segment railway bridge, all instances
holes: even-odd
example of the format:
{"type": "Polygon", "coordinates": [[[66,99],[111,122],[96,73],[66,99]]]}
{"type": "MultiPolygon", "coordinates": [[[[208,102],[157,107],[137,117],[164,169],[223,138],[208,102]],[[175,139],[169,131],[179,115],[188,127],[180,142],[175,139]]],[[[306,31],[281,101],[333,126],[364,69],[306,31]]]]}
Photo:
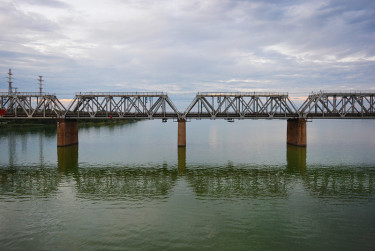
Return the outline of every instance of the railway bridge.
{"type": "Polygon", "coordinates": [[[375,119],[375,92],[350,91],[346,92],[314,92],[309,95],[300,107],[297,107],[287,93],[269,92],[199,92],[184,112],[178,110],[166,93],[160,92],[78,92],[66,108],[55,94],[51,94],[40,92],[13,92],[10,88],[8,92],[0,93],[0,122],[9,119],[52,119],[57,121],[57,146],[65,146],[78,144],[78,120],[91,119],[159,119],[165,122],[170,119],[178,123],[178,147],[186,147],[186,122],[195,119],[224,119],[231,123],[235,120],[254,119],[283,119],[287,121],[287,143],[298,146],[306,147],[306,120],[311,119],[375,119]]]}

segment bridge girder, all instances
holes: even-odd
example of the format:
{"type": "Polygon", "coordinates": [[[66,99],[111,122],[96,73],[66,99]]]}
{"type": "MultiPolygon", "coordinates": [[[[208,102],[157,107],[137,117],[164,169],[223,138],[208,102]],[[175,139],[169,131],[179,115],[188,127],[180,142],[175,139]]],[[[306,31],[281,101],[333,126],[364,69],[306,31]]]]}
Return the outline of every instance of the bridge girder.
{"type": "Polygon", "coordinates": [[[293,118],[298,117],[297,110],[295,106],[286,93],[243,93],[238,92],[234,93],[198,93],[193,101],[184,113],[184,117],[201,119],[206,118],[213,119],[222,118],[230,120],[236,119],[269,118],[269,119],[276,118],[293,118]]]}
{"type": "Polygon", "coordinates": [[[144,119],[226,119],[230,122],[234,119],[287,119],[291,118],[336,119],[375,118],[375,93],[367,92],[325,92],[311,93],[298,110],[286,93],[269,93],[249,92],[245,93],[237,92],[230,93],[226,92],[214,93],[199,93],[183,114],[179,112],[166,93],[159,92],[99,93],[90,92],[77,94],[67,109],[63,105],[55,95],[43,93],[0,93],[0,118],[44,118],[74,118],[78,119],[97,118],[144,119]]]}
{"type": "Polygon", "coordinates": [[[298,111],[300,117],[309,118],[375,118],[375,93],[366,92],[319,92],[317,93],[313,93],[307,98],[298,111]]]}
{"type": "Polygon", "coordinates": [[[174,118],[178,119],[180,114],[177,109],[169,98],[166,93],[140,93],[81,93],[77,94],[64,115],[67,118],[123,118],[146,119],[162,118],[163,119],[174,118]]]}
{"type": "Polygon", "coordinates": [[[56,118],[60,116],[65,113],[66,109],[59,100],[54,94],[38,93],[22,93],[0,93],[0,102],[1,116],[7,118],[56,118]]]}

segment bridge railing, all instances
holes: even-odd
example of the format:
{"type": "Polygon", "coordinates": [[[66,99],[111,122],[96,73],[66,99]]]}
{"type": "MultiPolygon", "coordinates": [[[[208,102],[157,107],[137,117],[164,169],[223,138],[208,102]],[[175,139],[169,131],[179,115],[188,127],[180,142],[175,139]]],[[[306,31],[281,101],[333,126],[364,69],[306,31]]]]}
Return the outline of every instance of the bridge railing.
{"type": "Polygon", "coordinates": [[[308,95],[313,95],[322,93],[330,95],[355,95],[359,94],[364,95],[371,95],[375,93],[375,90],[323,90],[325,91],[319,90],[321,91],[313,91],[308,95]]]}
{"type": "Polygon", "coordinates": [[[116,97],[131,96],[143,96],[152,97],[167,96],[167,93],[161,92],[76,92],[75,96],[94,96],[101,97],[112,96],[116,97]]]}
{"type": "Polygon", "coordinates": [[[262,96],[266,97],[271,96],[288,96],[288,93],[286,92],[199,92],[198,91],[197,96],[211,96],[217,97],[224,96],[262,96]]]}
{"type": "Polygon", "coordinates": [[[22,96],[33,97],[50,96],[55,96],[57,95],[52,93],[38,92],[0,92],[0,96],[4,96],[2,97],[9,96],[22,96]]]}

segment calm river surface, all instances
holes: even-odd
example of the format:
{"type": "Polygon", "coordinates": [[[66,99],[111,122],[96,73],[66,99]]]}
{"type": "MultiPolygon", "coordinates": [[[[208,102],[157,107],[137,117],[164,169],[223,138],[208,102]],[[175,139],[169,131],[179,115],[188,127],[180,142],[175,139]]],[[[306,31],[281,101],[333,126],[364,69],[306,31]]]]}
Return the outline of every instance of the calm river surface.
{"type": "Polygon", "coordinates": [[[56,129],[40,130],[0,130],[0,250],[233,250],[308,250],[325,249],[374,250],[375,243],[375,120],[315,120],[307,125],[308,148],[291,147],[286,145],[286,120],[253,120],[230,123],[223,121],[193,121],[187,124],[187,148],[177,148],[177,123],[156,120],[106,127],[79,128],[79,146],[56,148],[56,129]]]}

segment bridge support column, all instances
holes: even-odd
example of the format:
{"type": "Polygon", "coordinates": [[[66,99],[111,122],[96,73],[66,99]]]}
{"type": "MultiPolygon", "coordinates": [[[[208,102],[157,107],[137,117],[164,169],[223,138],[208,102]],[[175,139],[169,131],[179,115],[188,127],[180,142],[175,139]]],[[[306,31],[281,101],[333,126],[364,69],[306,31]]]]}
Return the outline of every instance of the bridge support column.
{"type": "Polygon", "coordinates": [[[178,122],[178,147],[186,147],[186,120],[184,119],[179,119],[178,122]]]}
{"type": "Polygon", "coordinates": [[[288,119],[287,124],[287,144],[289,144],[299,146],[306,147],[306,141],[307,143],[306,136],[306,119],[288,119]]]}
{"type": "Polygon", "coordinates": [[[57,145],[58,147],[78,144],[78,122],[77,120],[69,119],[58,119],[57,122],[57,145]]]}

